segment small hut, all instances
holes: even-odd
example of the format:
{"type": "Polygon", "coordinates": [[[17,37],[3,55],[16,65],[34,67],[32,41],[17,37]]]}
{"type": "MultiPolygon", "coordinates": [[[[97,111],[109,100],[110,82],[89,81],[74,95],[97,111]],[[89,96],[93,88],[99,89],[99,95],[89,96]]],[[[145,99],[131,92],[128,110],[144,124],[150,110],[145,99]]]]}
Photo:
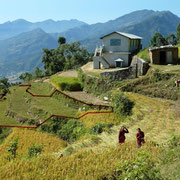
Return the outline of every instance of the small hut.
{"type": "Polygon", "coordinates": [[[154,64],[166,65],[167,64],[177,64],[178,62],[178,47],[177,47],[170,45],[168,46],[164,46],[149,48],[149,52],[148,52],[150,57],[151,63],[154,64]]]}

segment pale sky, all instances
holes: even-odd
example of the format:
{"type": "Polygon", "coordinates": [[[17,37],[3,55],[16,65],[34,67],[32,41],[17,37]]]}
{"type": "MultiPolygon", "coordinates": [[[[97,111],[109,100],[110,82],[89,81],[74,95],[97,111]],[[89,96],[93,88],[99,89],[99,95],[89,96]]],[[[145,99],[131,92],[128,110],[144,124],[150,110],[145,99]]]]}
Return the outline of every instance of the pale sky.
{"type": "Polygon", "coordinates": [[[180,0],[0,0],[0,24],[8,21],[12,21],[18,19],[25,19],[29,21],[34,22],[50,19],[57,20],[62,20],[77,19],[85,22],[91,24],[99,22],[105,22],[119,17],[133,11],[145,9],[153,10],[157,11],[168,10],[180,17],[180,0]]]}

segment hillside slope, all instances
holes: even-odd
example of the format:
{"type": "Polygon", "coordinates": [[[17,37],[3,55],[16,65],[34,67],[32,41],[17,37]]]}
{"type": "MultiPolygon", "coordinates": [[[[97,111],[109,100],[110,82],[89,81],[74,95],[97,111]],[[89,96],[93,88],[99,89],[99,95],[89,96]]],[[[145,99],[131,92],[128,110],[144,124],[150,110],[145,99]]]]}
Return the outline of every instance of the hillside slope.
{"type": "Polygon", "coordinates": [[[58,45],[57,41],[48,34],[44,32],[44,31],[40,29],[39,29],[34,30],[29,32],[23,33],[15,37],[2,41],[0,41],[0,65],[1,63],[0,70],[0,77],[6,76],[17,73],[27,71],[31,71],[36,67],[42,67],[41,59],[42,53],[42,49],[45,48],[56,48],[58,45]]]}
{"type": "Polygon", "coordinates": [[[100,39],[99,38],[106,34],[116,31],[125,32],[137,35],[143,37],[142,43],[144,48],[145,47],[149,45],[149,41],[156,32],[160,32],[162,35],[166,36],[170,34],[171,33],[175,33],[178,23],[180,23],[180,18],[172,13],[168,11],[159,11],[155,12],[153,11],[143,10],[141,11],[136,11],[111,21],[109,21],[105,23],[98,23],[98,24],[82,26],[77,28],[74,28],[62,33],[60,33],[61,36],[65,36],[67,38],[69,42],[76,41],[80,41],[83,45],[85,47],[90,51],[94,51],[96,45],[101,43],[100,39]]]}

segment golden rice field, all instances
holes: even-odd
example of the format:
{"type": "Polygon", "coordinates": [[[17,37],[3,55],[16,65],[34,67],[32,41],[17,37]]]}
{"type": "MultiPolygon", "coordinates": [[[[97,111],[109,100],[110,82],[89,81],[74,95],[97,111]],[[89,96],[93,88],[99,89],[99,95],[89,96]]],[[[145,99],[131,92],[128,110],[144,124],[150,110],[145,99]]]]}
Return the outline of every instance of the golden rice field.
{"type": "Polygon", "coordinates": [[[119,122],[120,124],[113,127],[111,133],[105,132],[97,136],[85,136],[76,143],[67,145],[65,142],[52,135],[32,130],[13,129],[13,132],[0,147],[1,156],[0,157],[0,179],[78,179],[101,179],[113,174],[117,164],[129,159],[133,160],[136,158],[138,151],[149,151],[152,155],[152,161],[155,161],[161,153],[161,146],[155,146],[153,142],[160,144],[165,143],[173,134],[180,135],[180,124],[179,107],[177,103],[155,99],[137,94],[127,93],[130,99],[134,101],[136,105],[133,109],[133,115],[125,120],[117,120],[114,114],[88,115],[81,119],[87,127],[90,127],[98,122],[114,123],[119,122]],[[16,137],[19,137],[19,149],[17,153],[19,154],[16,160],[8,162],[5,158],[5,152],[9,142],[16,137]],[[28,147],[32,145],[33,141],[38,145],[42,143],[44,144],[44,152],[37,158],[27,159],[26,156],[28,147]],[[128,127],[130,133],[126,135],[126,143],[120,146],[117,146],[117,137],[119,129],[123,125],[128,127]],[[145,133],[145,138],[146,142],[142,148],[137,148],[135,138],[136,130],[139,126],[145,133]],[[63,152],[64,156],[60,159],[58,159],[59,152],[63,152]]]}

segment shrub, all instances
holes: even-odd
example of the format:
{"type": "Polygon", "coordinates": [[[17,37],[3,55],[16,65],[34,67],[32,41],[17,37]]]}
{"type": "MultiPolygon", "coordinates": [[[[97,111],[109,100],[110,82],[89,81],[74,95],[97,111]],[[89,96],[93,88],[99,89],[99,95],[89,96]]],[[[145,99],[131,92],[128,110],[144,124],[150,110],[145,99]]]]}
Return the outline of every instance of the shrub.
{"type": "Polygon", "coordinates": [[[35,146],[34,142],[31,147],[28,148],[28,158],[36,157],[37,156],[42,152],[43,146],[42,144],[38,146],[35,146]]]}
{"type": "Polygon", "coordinates": [[[115,112],[117,116],[124,117],[125,117],[132,114],[132,109],[134,105],[134,102],[133,102],[126,97],[123,92],[121,92],[121,91],[113,95],[112,100],[112,104],[114,108],[114,112],[115,112]]]}
{"type": "Polygon", "coordinates": [[[170,79],[171,75],[168,73],[162,73],[158,70],[155,70],[153,73],[152,77],[152,81],[155,82],[161,81],[162,80],[166,80],[170,79]]]}
{"type": "Polygon", "coordinates": [[[91,134],[95,134],[96,135],[101,133],[105,131],[108,132],[110,132],[110,128],[114,125],[112,124],[107,124],[103,123],[105,124],[99,123],[95,125],[96,126],[91,127],[89,133],[91,134]]]}
{"type": "Polygon", "coordinates": [[[18,138],[16,138],[16,139],[12,141],[9,143],[9,148],[8,146],[7,150],[10,154],[9,158],[10,160],[12,155],[13,159],[15,159],[17,155],[16,150],[17,152],[18,146],[18,138]]]}
{"type": "Polygon", "coordinates": [[[139,152],[137,158],[133,161],[134,160],[129,160],[122,162],[124,163],[119,164],[115,172],[117,179],[121,179],[136,180],[134,179],[142,180],[147,179],[145,180],[152,179],[161,180],[162,178],[162,177],[159,170],[151,160],[151,156],[148,152],[142,151],[144,152],[139,152]]]}
{"type": "Polygon", "coordinates": [[[71,119],[63,126],[62,127],[58,132],[59,137],[64,140],[71,142],[72,142],[78,139],[84,135],[86,131],[86,130],[83,124],[79,121],[74,119],[71,119]]]}

